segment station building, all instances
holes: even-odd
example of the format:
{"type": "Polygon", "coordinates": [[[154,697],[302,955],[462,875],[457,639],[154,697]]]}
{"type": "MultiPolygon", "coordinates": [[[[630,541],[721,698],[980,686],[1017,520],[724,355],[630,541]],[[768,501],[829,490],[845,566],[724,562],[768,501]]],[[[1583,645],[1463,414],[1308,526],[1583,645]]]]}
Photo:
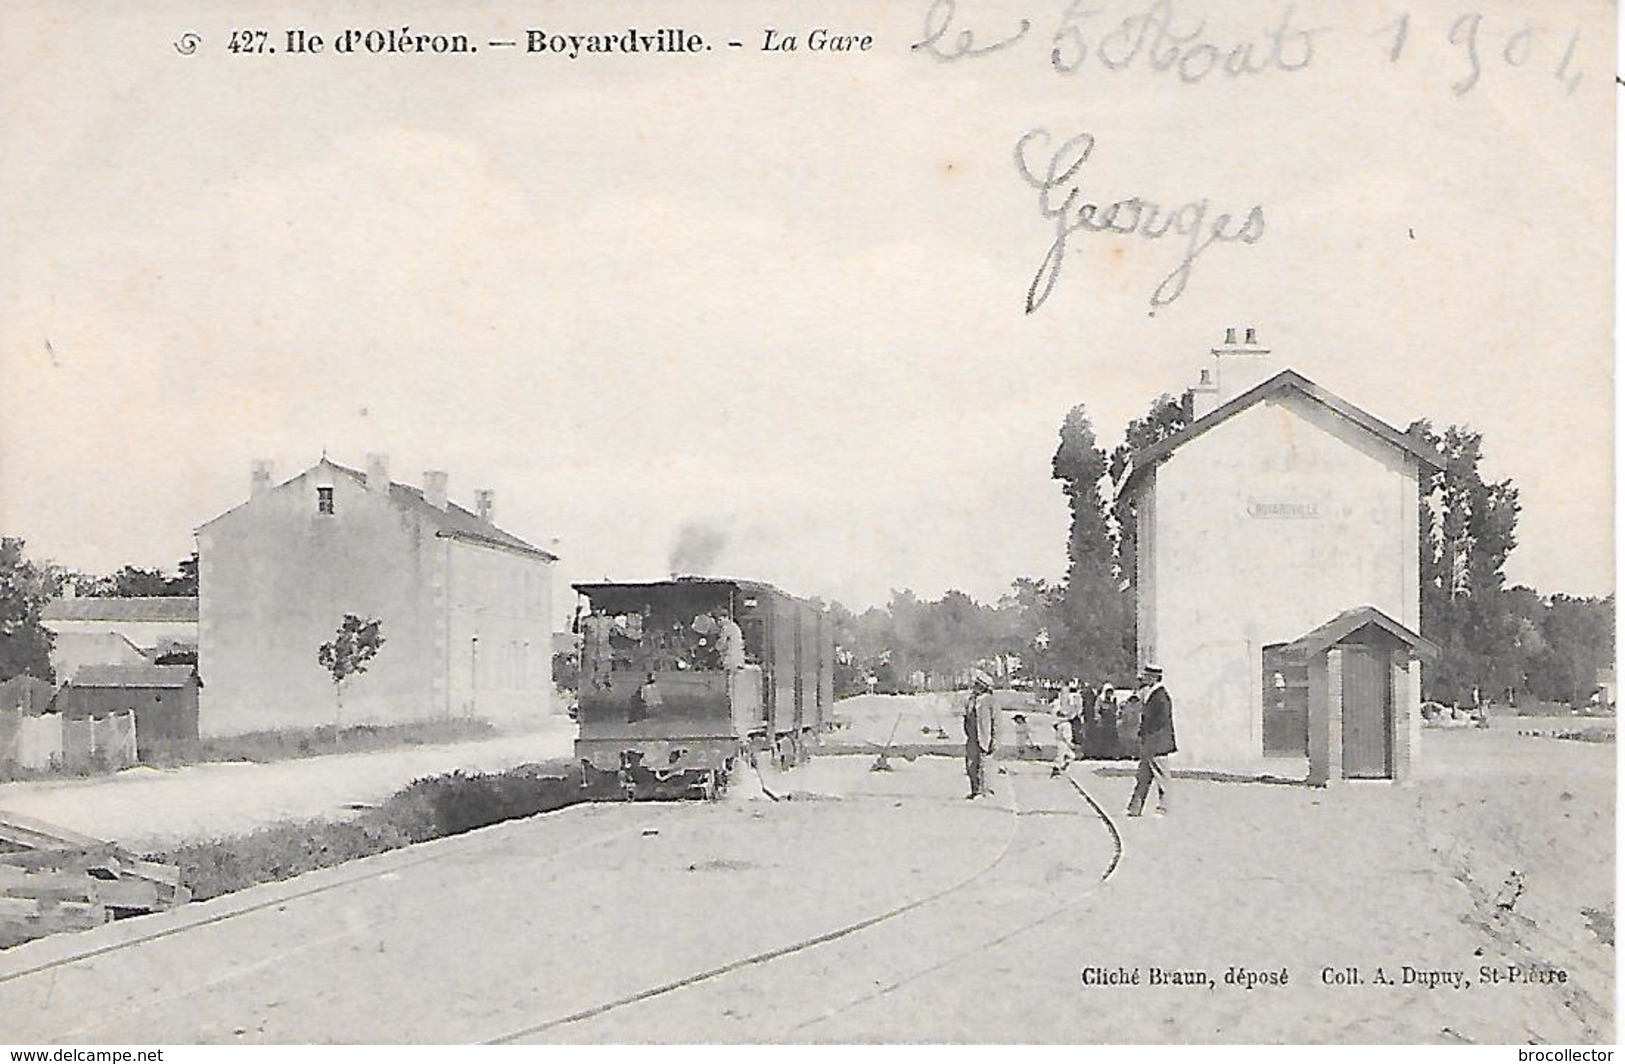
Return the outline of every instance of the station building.
{"type": "Polygon", "coordinates": [[[198,662],[202,681],[198,727],[204,736],[333,725],[392,724],[448,718],[473,718],[512,722],[535,719],[552,711],[552,554],[495,525],[493,492],[476,490],[474,510],[449,500],[447,473],[428,471],[421,488],[391,481],[385,455],[370,455],[365,472],[323,459],[284,483],[273,486],[268,463],[254,464],[249,499],[199,528],[198,662]],[[384,644],[365,672],[346,680],[341,705],[318,653],[347,614],[380,620],[384,644]]]}
{"type": "Polygon", "coordinates": [[[1247,771],[1285,770],[1295,760],[1316,784],[1347,778],[1408,779],[1420,732],[1421,661],[1437,651],[1420,633],[1419,512],[1421,490],[1441,461],[1425,443],[1396,429],[1292,370],[1279,367],[1249,328],[1240,340],[1231,329],[1192,390],[1192,423],[1138,456],[1117,490],[1136,504],[1138,660],[1163,666],[1175,703],[1180,765],[1247,771]]]}

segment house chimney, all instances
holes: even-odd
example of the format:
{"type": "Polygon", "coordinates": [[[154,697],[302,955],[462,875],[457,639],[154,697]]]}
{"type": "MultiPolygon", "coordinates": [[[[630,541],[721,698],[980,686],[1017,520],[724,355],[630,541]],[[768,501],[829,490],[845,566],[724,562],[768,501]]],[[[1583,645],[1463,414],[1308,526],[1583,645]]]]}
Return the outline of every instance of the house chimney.
{"type": "Polygon", "coordinates": [[[1198,382],[1190,389],[1191,399],[1191,415],[1193,420],[1200,419],[1219,405],[1219,387],[1216,367],[1201,368],[1198,382]]]}
{"type": "Polygon", "coordinates": [[[494,524],[494,489],[485,488],[476,490],[475,495],[477,516],[483,521],[494,524]]]}
{"type": "Polygon", "coordinates": [[[61,590],[60,597],[65,600],[73,600],[77,598],[77,587],[74,580],[70,578],[63,582],[61,590]]]}
{"type": "Polygon", "coordinates": [[[388,454],[380,453],[368,453],[367,458],[366,488],[370,491],[387,492],[389,487],[388,462],[388,454]]]}
{"type": "Polygon", "coordinates": [[[1236,343],[1236,333],[1237,331],[1235,327],[1229,327],[1226,331],[1225,345],[1233,347],[1236,343]]]}
{"type": "Polygon", "coordinates": [[[251,463],[251,498],[257,497],[269,489],[271,479],[272,465],[270,461],[261,459],[251,463]]]}
{"type": "Polygon", "coordinates": [[[431,506],[443,511],[447,508],[447,498],[448,476],[447,472],[438,470],[431,470],[424,473],[424,498],[431,506]]]}
{"type": "MultiPolygon", "coordinates": [[[[1219,406],[1244,393],[1273,375],[1275,367],[1270,350],[1258,346],[1256,327],[1249,326],[1244,329],[1244,341],[1238,345],[1236,338],[1239,330],[1234,327],[1227,328],[1225,344],[1210,350],[1215,360],[1213,407],[1219,406]]],[[[1200,391],[1194,414],[1199,418],[1203,414],[1200,391]]]]}

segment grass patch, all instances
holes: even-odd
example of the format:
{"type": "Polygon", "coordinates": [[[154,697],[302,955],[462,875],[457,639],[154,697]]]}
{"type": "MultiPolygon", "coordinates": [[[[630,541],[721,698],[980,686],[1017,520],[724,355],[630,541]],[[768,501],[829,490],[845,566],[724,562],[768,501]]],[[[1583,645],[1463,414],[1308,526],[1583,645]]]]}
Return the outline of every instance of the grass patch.
{"type": "Polygon", "coordinates": [[[620,797],[612,774],[589,789],[582,786],[578,769],[572,762],[561,760],[527,765],[494,774],[456,772],[415,780],[378,806],[352,819],[291,821],[273,825],[242,835],[190,844],[151,857],[179,865],[182,881],[199,901],[409,845],[562,808],[585,800],[620,797]]]}

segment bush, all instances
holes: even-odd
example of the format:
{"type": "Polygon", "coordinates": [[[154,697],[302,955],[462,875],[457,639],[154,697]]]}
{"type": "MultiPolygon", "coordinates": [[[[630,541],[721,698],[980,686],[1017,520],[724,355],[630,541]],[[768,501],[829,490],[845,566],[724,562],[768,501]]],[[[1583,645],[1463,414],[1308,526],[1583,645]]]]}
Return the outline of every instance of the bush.
{"type": "Polygon", "coordinates": [[[152,859],[177,863],[183,882],[198,901],[428,840],[561,808],[588,799],[574,767],[566,761],[522,766],[497,774],[468,774],[461,771],[414,780],[379,806],[353,819],[341,821],[309,820],[278,823],[244,835],[184,845],[152,859]]]}

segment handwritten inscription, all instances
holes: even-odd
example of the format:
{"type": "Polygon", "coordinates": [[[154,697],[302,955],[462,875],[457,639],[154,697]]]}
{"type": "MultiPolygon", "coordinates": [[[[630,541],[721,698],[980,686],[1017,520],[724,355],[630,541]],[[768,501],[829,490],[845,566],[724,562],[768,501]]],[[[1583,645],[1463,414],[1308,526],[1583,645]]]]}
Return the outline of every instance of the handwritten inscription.
{"type": "Polygon", "coordinates": [[[1092,53],[1102,67],[1115,71],[1140,63],[1157,72],[1174,71],[1183,82],[1196,83],[1218,73],[1232,78],[1271,71],[1292,72],[1306,68],[1314,58],[1314,34],[1324,31],[1295,26],[1293,5],[1286,5],[1277,24],[1258,40],[1226,41],[1209,38],[1206,19],[1180,19],[1171,0],[1155,0],[1146,10],[1123,18],[1117,26],[1093,36],[1091,20],[1102,11],[1084,6],[1084,0],[1071,0],[1053,37],[1050,61],[1055,71],[1070,74],[1081,70],[1092,53]]]}
{"type": "Polygon", "coordinates": [[[1172,234],[1183,239],[1184,249],[1180,263],[1162,280],[1150,297],[1150,315],[1177,300],[1186,290],[1196,259],[1216,242],[1255,244],[1265,233],[1264,207],[1254,205],[1240,221],[1230,212],[1210,216],[1210,204],[1205,198],[1170,209],[1136,195],[1105,204],[1084,199],[1080,175],[1096,147],[1096,138],[1088,132],[1076,134],[1051,151],[1052,135],[1042,128],[1021,135],[1015,147],[1015,164],[1026,183],[1038,191],[1039,213],[1054,225],[1055,235],[1027,291],[1025,309],[1031,315],[1048,300],[1061,275],[1071,237],[1078,232],[1108,232],[1156,242],[1172,234]],[[1049,151],[1048,159],[1035,164],[1034,156],[1041,158],[1049,151]]]}
{"type": "MultiPolygon", "coordinates": [[[[1283,5],[1278,16],[1256,33],[1237,35],[1214,30],[1194,0],[1144,0],[1115,8],[1092,0],[1064,0],[1052,16],[1006,20],[990,28],[961,15],[956,0],[933,0],[927,11],[922,35],[911,48],[940,62],[984,58],[999,52],[1016,52],[1027,39],[1049,43],[1047,58],[1053,71],[1070,77],[1092,67],[1112,73],[1136,69],[1188,83],[1297,73],[1311,67],[1323,37],[1335,36],[1339,27],[1303,25],[1294,3],[1283,5]]],[[[1458,9],[1453,13],[1416,16],[1406,10],[1377,28],[1341,26],[1385,43],[1390,67],[1399,65],[1414,37],[1423,35],[1451,48],[1459,58],[1459,69],[1446,71],[1450,91],[1459,98],[1471,92],[1493,67],[1547,69],[1571,96],[1584,78],[1575,57],[1582,37],[1579,27],[1552,27],[1528,21],[1494,25],[1482,12],[1458,9]]]]}
{"type": "Polygon", "coordinates": [[[911,50],[923,53],[941,62],[947,62],[968,57],[978,57],[1009,48],[1024,38],[1031,28],[1031,21],[1024,18],[1017,23],[1013,32],[999,39],[980,41],[972,30],[962,29],[945,45],[944,40],[957,15],[956,0],[934,0],[926,15],[925,31],[922,39],[911,45],[911,50]]]}

